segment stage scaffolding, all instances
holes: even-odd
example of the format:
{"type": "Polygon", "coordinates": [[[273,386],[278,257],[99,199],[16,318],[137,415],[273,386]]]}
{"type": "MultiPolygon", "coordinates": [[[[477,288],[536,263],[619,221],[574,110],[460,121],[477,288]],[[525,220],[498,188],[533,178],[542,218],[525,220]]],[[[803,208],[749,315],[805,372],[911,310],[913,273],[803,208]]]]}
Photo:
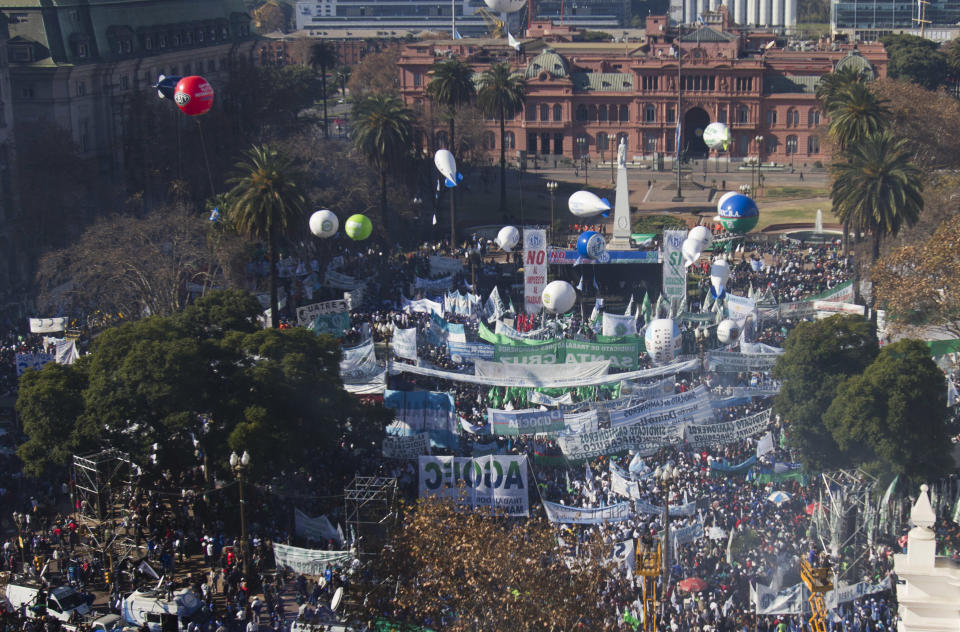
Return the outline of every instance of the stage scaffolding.
{"type": "Polygon", "coordinates": [[[387,540],[391,527],[395,524],[397,516],[395,504],[397,497],[397,479],[385,477],[368,477],[356,476],[344,490],[345,502],[345,522],[351,531],[350,536],[355,544],[358,557],[371,556],[378,554],[387,540]]]}

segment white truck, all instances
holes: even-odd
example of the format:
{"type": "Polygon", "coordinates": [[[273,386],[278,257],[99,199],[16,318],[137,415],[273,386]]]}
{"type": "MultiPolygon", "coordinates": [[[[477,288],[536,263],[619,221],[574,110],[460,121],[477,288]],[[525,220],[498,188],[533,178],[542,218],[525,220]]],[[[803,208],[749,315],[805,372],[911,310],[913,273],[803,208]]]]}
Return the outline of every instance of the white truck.
{"type": "Polygon", "coordinates": [[[183,632],[191,622],[201,623],[209,619],[209,613],[198,596],[187,588],[173,592],[172,599],[162,590],[135,591],[122,600],[122,617],[127,624],[139,627],[146,624],[151,632],[183,632]]]}
{"type": "Polygon", "coordinates": [[[6,586],[5,595],[12,608],[18,610],[23,607],[26,615],[31,618],[36,616],[36,606],[45,606],[47,614],[65,623],[79,620],[90,612],[89,607],[81,594],[71,587],[65,586],[49,589],[42,589],[37,586],[10,583],[6,586]]]}

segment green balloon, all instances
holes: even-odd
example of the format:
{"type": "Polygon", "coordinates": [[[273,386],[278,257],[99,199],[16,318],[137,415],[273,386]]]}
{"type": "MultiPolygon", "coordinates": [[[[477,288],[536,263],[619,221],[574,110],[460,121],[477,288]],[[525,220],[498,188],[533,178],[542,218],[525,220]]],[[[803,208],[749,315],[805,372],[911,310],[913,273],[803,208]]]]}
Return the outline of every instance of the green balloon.
{"type": "Polygon", "coordinates": [[[351,239],[359,241],[367,239],[372,234],[372,224],[369,218],[361,214],[354,214],[347,219],[345,223],[345,232],[351,239]]]}

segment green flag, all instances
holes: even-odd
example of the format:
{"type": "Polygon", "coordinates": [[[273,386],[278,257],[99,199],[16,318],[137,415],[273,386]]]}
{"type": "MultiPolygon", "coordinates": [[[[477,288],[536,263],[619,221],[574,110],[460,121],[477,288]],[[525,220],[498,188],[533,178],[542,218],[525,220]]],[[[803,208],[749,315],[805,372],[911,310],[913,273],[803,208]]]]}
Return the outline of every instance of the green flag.
{"type": "Polygon", "coordinates": [[[651,321],[652,307],[648,292],[645,292],[643,300],[641,306],[642,313],[645,323],[649,323],[651,321]]]}
{"type": "Polygon", "coordinates": [[[631,626],[634,630],[638,629],[642,622],[637,618],[631,614],[629,610],[625,606],[623,617],[624,622],[631,626]]]}

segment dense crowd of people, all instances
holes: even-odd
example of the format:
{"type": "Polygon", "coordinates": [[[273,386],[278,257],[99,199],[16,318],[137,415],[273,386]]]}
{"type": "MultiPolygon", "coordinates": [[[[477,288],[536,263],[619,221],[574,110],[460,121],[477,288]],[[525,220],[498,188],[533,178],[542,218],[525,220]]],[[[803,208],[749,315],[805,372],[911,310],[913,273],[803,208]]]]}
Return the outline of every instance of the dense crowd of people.
{"type": "MultiPolygon", "coordinates": [[[[750,597],[758,584],[775,591],[799,582],[797,561],[823,549],[809,508],[816,502],[819,479],[800,474],[784,439],[789,429],[776,420],[771,423],[773,449],[758,456],[757,437],[707,449],[686,444],[666,446],[652,453],[590,459],[584,466],[558,467],[536,457],[561,455],[556,443],[546,437],[498,437],[488,433],[487,407],[530,407],[527,390],[494,388],[402,373],[389,377],[389,389],[447,391],[453,395],[456,422],[464,425],[454,443],[433,452],[470,456],[478,445],[531,458],[539,498],[571,507],[600,508],[626,501],[611,488],[612,471],[636,481],[643,506],[696,506],[694,511],[669,518],[669,530],[701,526],[702,534],[672,547],[658,629],[676,632],[792,632],[805,626],[801,615],[758,615],[750,597]],[[785,491],[786,501],[770,501],[772,491],[785,491]],[[733,467],[759,456],[752,468],[733,467]]],[[[159,581],[170,594],[183,588],[192,590],[210,612],[209,618],[190,624],[189,632],[250,632],[287,629],[291,621],[321,625],[334,589],[350,585],[358,564],[329,564],[322,576],[308,577],[273,568],[273,542],[296,542],[289,505],[346,526],[341,496],[345,481],[325,478],[321,461],[277,474],[283,485],[266,484],[256,489],[246,569],[239,556],[242,545],[229,518],[237,509],[229,493],[210,493],[200,461],[194,468],[165,473],[155,487],[134,489],[119,501],[125,509],[118,527],[134,545],[130,557],[115,561],[113,584],[127,590],[159,581]]],[[[517,255],[504,257],[483,238],[452,249],[443,244],[426,244],[412,254],[325,244],[301,260],[286,256],[281,265],[286,322],[296,325],[296,307],[343,297],[343,288],[331,288],[329,271],[365,282],[347,291],[363,295],[350,309],[350,325],[341,338],[344,346],[391,340],[397,329],[418,328],[418,363],[448,371],[471,372],[469,361],[452,357],[444,343],[422,334],[431,327],[431,313],[403,310],[403,299],[434,298],[441,293],[417,289],[417,279],[433,280],[430,257],[440,255],[468,262],[460,272],[452,274],[451,286],[484,298],[497,286],[506,303],[522,305],[522,297],[511,292],[517,255]]],[[[83,591],[106,591],[108,572],[95,540],[75,519],[77,497],[69,482],[24,479],[0,437],[0,489],[0,501],[26,516],[13,533],[8,514],[0,570],[54,578],[83,591]]],[[[849,280],[850,261],[842,257],[837,243],[811,247],[782,240],[749,244],[731,255],[732,274],[726,290],[741,295],[765,293],[781,303],[808,299],[849,280]]],[[[639,513],[623,521],[597,525],[558,525],[558,536],[572,556],[580,544],[599,534],[609,544],[630,539],[645,547],[667,527],[663,513],[639,513]]],[[[842,571],[844,581],[879,583],[890,575],[899,532],[878,534],[866,556],[851,550],[828,551],[822,561],[842,571]]],[[[888,589],[842,605],[831,613],[830,629],[863,632],[896,629],[894,594],[888,589]]],[[[774,390],[777,386],[765,373],[717,374],[698,371],[677,375],[676,393],[706,385],[713,399],[723,399],[736,387],[774,390]]],[[[617,589],[603,596],[619,629],[634,629],[642,611],[634,570],[623,564],[616,569],[617,589]]],[[[16,395],[16,353],[42,350],[43,340],[11,325],[0,338],[0,397],[16,395]]],[[[415,463],[359,456],[356,473],[395,476],[407,497],[417,495],[415,463]]],[[[716,421],[738,419],[771,406],[769,394],[749,394],[715,410],[716,421]]],[[[21,611],[3,612],[2,629],[55,632],[57,624],[21,611]]],[[[589,318],[576,314],[553,326],[553,335],[594,341],[598,333],[589,318]]],[[[753,340],[780,347],[793,321],[774,318],[760,321],[753,340]]],[[[591,387],[570,392],[573,404],[614,398],[620,393],[609,388],[591,387]]],[[[444,321],[463,325],[468,339],[477,340],[479,318],[446,311],[444,321]]],[[[249,289],[261,291],[269,268],[257,261],[248,267],[249,289]]],[[[348,546],[355,537],[348,531],[343,541],[311,541],[311,547],[333,549],[348,546]]],[[[938,527],[955,551],[960,529],[946,521],[938,527]]],[[[535,317],[520,329],[536,329],[548,323],[535,317]]],[[[646,356],[639,357],[637,368],[650,366],[646,356]]],[[[116,607],[119,593],[104,598],[116,607]]],[[[680,324],[689,335],[696,323],[680,324]]]]}

